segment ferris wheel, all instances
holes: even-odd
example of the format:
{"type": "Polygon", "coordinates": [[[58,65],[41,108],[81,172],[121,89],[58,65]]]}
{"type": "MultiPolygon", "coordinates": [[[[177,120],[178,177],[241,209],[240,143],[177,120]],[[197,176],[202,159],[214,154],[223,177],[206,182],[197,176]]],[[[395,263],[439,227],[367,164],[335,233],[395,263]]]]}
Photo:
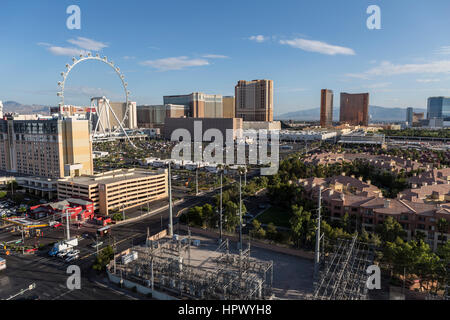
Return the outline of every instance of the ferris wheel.
{"type": "MultiPolygon", "coordinates": [[[[130,93],[127,88],[128,85],[125,80],[125,76],[120,72],[120,68],[114,65],[114,62],[108,60],[106,56],[102,58],[97,53],[94,57],[91,53],[87,53],[87,55],[79,55],[78,59],[74,57],[72,59],[72,64],[66,64],[66,71],[60,73],[64,80],[57,82],[61,90],[57,94],[60,98],[59,109],[61,116],[63,113],[63,109],[65,105],[65,98],[64,94],[66,81],[70,73],[76,65],[82,62],[92,60],[99,61],[111,67],[120,78],[125,95],[125,111],[121,120],[119,119],[114,111],[109,104],[109,100],[105,97],[100,98],[106,103],[101,104],[103,105],[97,104],[93,109],[97,112],[89,112],[89,120],[92,121],[94,120],[92,133],[95,140],[98,135],[98,129],[103,129],[103,136],[111,136],[120,131],[125,135],[133,147],[135,147],[128,135],[125,129],[127,120],[129,119],[130,107],[129,97],[130,93]],[[102,114],[107,117],[109,124],[109,115],[112,115],[115,119],[118,127],[105,129],[106,125],[101,123],[102,114]],[[95,119],[93,117],[95,113],[95,119]]],[[[92,106],[92,102],[94,99],[90,101],[92,106]]],[[[94,98],[98,100],[99,98],[94,98]]]]}

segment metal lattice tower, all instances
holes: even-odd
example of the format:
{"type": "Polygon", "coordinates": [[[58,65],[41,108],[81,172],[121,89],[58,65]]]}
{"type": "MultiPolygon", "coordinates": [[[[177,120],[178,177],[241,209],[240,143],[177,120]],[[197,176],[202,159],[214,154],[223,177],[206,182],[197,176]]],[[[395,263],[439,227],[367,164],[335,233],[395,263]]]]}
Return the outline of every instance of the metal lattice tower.
{"type": "Polygon", "coordinates": [[[367,291],[366,283],[368,275],[366,274],[367,267],[373,264],[374,256],[374,248],[368,244],[357,241],[357,234],[351,240],[345,239],[339,239],[335,245],[332,252],[328,254],[323,253],[318,278],[315,284],[315,289],[313,299],[318,300],[363,300],[367,299],[367,291]]]}
{"type": "MultiPolygon", "coordinates": [[[[237,254],[230,253],[228,240],[224,241],[216,250],[214,256],[210,256],[199,265],[194,267],[190,263],[190,235],[186,240],[154,242],[145,247],[140,246],[130,249],[138,252],[139,257],[145,257],[124,265],[118,264],[116,273],[121,275],[135,282],[144,284],[172,294],[176,296],[189,299],[228,300],[246,300],[272,299],[273,267],[273,261],[268,262],[255,259],[250,256],[250,246],[237,254]],[[208,268],[203,266],[208,263],[208,268]],[[187,259],[184,258],[187,252],[187,259]]],[[[110,264],[110,273],[114,264],[110,264]]]]}

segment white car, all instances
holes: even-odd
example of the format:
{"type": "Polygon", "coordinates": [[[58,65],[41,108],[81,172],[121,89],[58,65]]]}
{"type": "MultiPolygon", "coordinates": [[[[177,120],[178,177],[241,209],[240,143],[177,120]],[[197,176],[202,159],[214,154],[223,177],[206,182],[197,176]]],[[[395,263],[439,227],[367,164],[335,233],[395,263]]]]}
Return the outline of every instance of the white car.
{"type": "Polygon", "coordinates": [[[97,242],[94,242],[91,246],[92,248],[96,248],[102,245],[104,243],[101,241],[97,242]]]}
{"type": "Polygon", "coordinates": [[[80,250],[72,250],[74,251],[70,251],[67,255],[67,257],[74,256],[74,255],[78,255],[80,254],[80,250]]]}
{"type": "Polygon", "coordinates": [[[72,255],[66,258],[65,260],[66,262],[70,262],[75,260],[79,258],[79,256],[77,253],[76,255],[72,255]]]}
{"type": "Polygon", "coordinates": [[[58,258],[63,258],[70,253],[68,252],[70,251],[61,251],[63,252],[59,252],[57,255],[58,258]]]}

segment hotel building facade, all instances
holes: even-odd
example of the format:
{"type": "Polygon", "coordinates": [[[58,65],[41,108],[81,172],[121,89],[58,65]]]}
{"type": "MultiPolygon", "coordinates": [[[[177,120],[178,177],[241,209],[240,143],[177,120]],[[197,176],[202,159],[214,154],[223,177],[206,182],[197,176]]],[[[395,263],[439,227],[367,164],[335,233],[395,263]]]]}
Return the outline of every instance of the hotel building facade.
{"type": "Polygon", "coordinates": [[[368,126],[369,120],[369,93],[352,94],[346,93],[341,93],[340,100],[340,120],[341,124],[346,123],[353,126],[368,126]]]}
{"type": "Polygon", "coordinates": [[[321,127],[332,127],[333,113],[333,90],[323,89],[321,91],[321,100],[320,119],[320,123],[321,127]]]}
{"type": "Polygon", "coordinates": [[[235,117],[244,119],[242,121],[273,121],[273,80],[267,80],[258,80],[248,81],[240,80],[235,87],[235,117]]]}

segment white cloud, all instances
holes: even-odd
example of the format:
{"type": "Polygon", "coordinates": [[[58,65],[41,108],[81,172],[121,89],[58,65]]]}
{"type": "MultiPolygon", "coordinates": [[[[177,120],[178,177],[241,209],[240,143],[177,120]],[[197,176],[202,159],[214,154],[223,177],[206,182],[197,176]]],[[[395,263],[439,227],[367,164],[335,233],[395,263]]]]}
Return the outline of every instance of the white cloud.
{"type": "Polygon", "coordinates": [[[385,82],[381,83],[375,83],[367,85],[365,87],[370,89],[374,89],[385,88],[391,85],[391,83],[389,82],[385,82]]]}
{"type": "Polygon", "coordinates": [[[85,50],[77,48],[67,47],[50,46],[48,49],[51,53],[55,55],[66,56],[76,56],[82,54],[82,55],[86,55],[87,53],[85,50]]]}
{"type": "Polygon", "coordinates": [[[152,67],[161,71],[175,70],[179,70],[190,67],[201,66],[205,66],[211,64],[207,60],[203,59],[191,59],[185,56],[181,56],[179,57],[172,57],[154,60],[149,60],[141,62],[141,65],[148,66],[152,67]]]}
{"type": "Polygon", "coordinates": [[[203,58],[218,59],[225,59],[230,57],[223,55],[211,54],[207,54],[202,56],[203,58]]]}
{"type": "Polygon", "coordinates": [[[37,45],[40,46],[47,46],[45,47],[51,46],[51,44],[46,42],[38,42],[37,45]]]}
{"type": "Polygon", "coordinates": [[[443,46],[441,47],[434,52],[437,54],[447,55],[450,54],[450,46],[443,46]]]}
{"type": "Polygon", "coordinates": [[[262,35],[256,35],[249,37],[250,40],[255,41],[260,43],[268,40],[269,38],[270,37],[266,37],[262,35]]]}
{"type": "Polygon", "coordinates": [[[416,81],[420,83],[429,83],[436,82],[440,82],[440,79],[417,79],[416,81]]]}
{"type": "Polygon", "coordinates": [[[370,78],[372,76],[387,76],[407,74],[431,74],[450,73],[450,60],[441,60],[427,63],[417,64],[397,64],[397,65],[387,61],[381,63],[377,66],[366,71],[362,73],[352,74],[347,74],[347,76],[352,77],[366,79],[370,78]]]}
{"type": "Polygon", "coordinates": [[[77,39],[72,39],[66,40],[70,43],[79,47],[83,49],[95,51],[100,51],[105,48],[108,47],[106,44],[88,38],[82,37],[77,37],[77,39]]]}
{"type": "Polygon", "coordinates": [[[67,47],[55,46],[49,43],[40,42],[36,44],[40,46],[47,47],[48,51],[55,55],[68,56],[86,55],[89,50],[96,51],[100,51],[108,45],[87,38],[79,37],[76,39],[72,39],[66,40],[77,47],[67,47]]]}
{"type": "Polygon", "coordinates": [[[133,56],[124,56],[123,59],[126,60],[131,60],[137,58],[133,56]]]}
{"type": "Polygon", "coordinates": [[[288,45],[292,47],[312,52],[317,52],[322,54],[331,55],[335,55],[339,54],[346,55],[355,55],[355,51],[353,49],[339,46],[332,45],[324,42],[313,40],[309,40],[298,38],[290,40],[280,40],[280,44],[288,45]]]}

